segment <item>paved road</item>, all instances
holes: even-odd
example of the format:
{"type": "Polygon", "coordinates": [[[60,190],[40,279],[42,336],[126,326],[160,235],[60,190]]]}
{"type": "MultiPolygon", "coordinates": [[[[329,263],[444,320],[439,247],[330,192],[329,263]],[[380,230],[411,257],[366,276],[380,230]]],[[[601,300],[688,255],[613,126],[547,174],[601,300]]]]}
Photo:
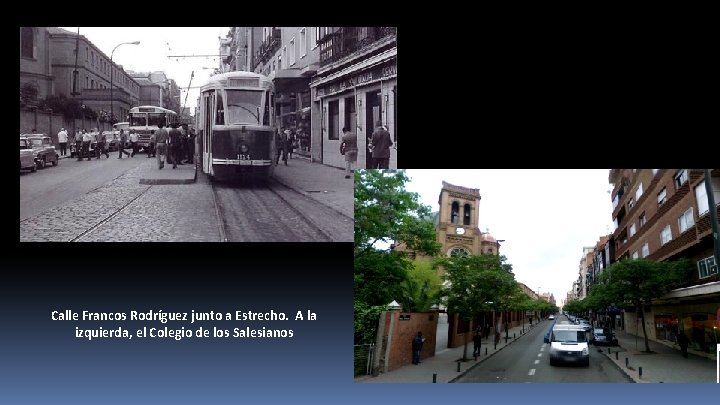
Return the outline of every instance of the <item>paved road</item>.
{"type": "Polygon", "coordinates": [[[60,206],[83,196],[89,192],[109,183],[141,164],[146,159],[144,154],[130,159],[117,159],[116,152],[108,159],[103,155],[100,160],[94,158],[90,161],[84,160],[80,162],[75,159],[69,158],[61,159],[58,166],[49,166],[34,173],[26,172],[20,172],[20,220],[22,220],[52,208],[60,206]]]}
{"type": "Polygon", "coordinates": [[[499,352],[471,370],[456,382],[503,383],[599,383],[603,382],[616,383],[633,382],[626,375],[595,347],[590,346],[590,366],[572,365],[549,366],[549,344],[543,343],[543,337],[548,328],[532,328],[521,340],[499,352]]]}

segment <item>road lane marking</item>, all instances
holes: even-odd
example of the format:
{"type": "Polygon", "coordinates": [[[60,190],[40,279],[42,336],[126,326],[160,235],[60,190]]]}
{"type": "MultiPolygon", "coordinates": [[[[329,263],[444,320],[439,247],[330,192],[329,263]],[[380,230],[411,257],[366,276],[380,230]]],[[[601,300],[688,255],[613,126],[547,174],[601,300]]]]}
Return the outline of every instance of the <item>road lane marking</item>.
{"type": "Polygon", "coordinates": [[[527,374],[530,375],[534,375],[536,370],[537,369],[530,369],[529,373],[527,374]]]}
{"type": "Polygon", "coordinates": [[[537,357],[541,357],[542,355],[542,353],[539,353],[537,357]]]}
{"type": "Polygon", "coordinates": [[[540,351],[542,352],[542,350],[543,352],[545,347],[543,347],[545,346],[541,347],[540,351]]]}
{"type": "Polygon", "coordinates": [[[535,359],[534,364],[539,364],[540,360],[536,360],[535,359]]]}

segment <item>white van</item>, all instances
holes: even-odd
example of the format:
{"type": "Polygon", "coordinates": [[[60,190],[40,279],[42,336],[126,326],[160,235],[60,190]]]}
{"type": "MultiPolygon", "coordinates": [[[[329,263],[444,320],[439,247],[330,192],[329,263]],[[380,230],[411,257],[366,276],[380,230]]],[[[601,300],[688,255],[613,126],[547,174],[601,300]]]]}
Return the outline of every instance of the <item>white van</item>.
{"type": "Polygon", "coordinates": [[[580,363],[587,366],[589,365],[589,357],[588,338],[587,333],[582,326],[578,325],[564,324],[560,324],[553,327],[550,337],[550,365],[554,365],[560,362],[567,363],[580,363]]]}

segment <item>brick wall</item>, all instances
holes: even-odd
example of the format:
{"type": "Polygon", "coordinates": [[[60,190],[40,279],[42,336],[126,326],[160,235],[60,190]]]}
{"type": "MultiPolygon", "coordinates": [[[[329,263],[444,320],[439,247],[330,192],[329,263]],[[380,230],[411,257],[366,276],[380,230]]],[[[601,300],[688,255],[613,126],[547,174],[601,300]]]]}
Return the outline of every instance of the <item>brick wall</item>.
{"type": "Polygon", "coordinates": [[[395,311],[389,311],[385,320],[386,324],[386,333],[390,333],[390,329],[391,317],[393,317],[393,328],[389,346],[386,355],[386,362],[390,371],[412,363],[412,340],[416,336],[418,331],[422,332],[425,341],[421,353],[421,360],[435,355],[436,335],[438,320],[438,314],[434,312],[420,313],[411,313],[395,311]]]}

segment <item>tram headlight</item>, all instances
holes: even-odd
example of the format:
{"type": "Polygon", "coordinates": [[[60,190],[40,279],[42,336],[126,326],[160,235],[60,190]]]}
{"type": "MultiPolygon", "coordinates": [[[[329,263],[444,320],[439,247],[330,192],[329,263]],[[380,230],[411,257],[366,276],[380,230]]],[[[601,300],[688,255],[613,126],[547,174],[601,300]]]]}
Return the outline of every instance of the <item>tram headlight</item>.
{"type": "Polygon", "coordinates": [[[249,150],[249,147],[245,144],[244,143],[240,145],[240,153],[245,154],[247,154],[249,150]]]}

